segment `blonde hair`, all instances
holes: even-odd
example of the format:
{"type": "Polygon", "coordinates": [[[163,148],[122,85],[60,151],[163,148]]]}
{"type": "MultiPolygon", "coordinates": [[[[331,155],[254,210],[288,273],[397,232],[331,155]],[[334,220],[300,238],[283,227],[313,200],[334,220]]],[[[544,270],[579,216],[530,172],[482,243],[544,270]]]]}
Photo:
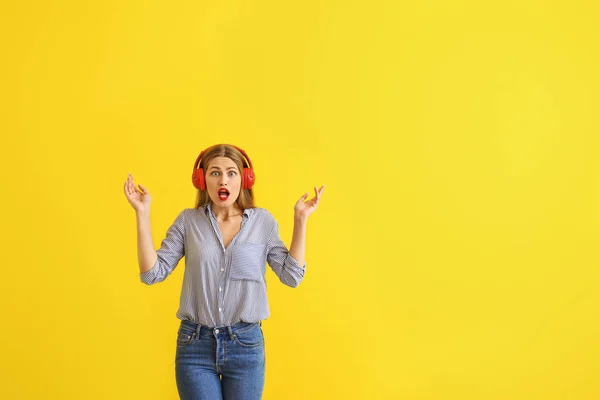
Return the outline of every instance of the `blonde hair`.
{"type": "MultiPolygon", "coordinates": [[[[202,156],[199,167],[204,169],[206,183],[206,178],[207,168],[211,160],[217,157],[226,157],[232,160],[236,165],[242,178],[240,193],[236,201],[237,206],[243,211],[248,208],[252,208],[256,207],[254,203],[254,195],[252,189],[243,189],[243,182],[244,176],[243,171],[244,167],[249,167],[249,165],[242,153],[233,146],[225,144],[219,144],[209,148],[202,156]]],[[[205,207],[211,200],[208,194],[207,190],[198,190],[197,192],[195,208],[205,207]]]]}

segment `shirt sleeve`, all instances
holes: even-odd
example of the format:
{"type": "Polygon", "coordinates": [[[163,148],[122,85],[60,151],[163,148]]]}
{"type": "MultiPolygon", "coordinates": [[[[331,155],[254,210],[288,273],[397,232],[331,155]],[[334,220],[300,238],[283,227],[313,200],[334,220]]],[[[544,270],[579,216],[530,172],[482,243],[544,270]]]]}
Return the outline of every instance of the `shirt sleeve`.
{"type": "Polygon", "coordinates": [[[274,223],[272,231],[267,242],[267,262],[271,268],[278,277],[282,283],[293,288],[297,287],[303,279],[305,271],[306,263],[302,266],[290,255],[285,243],[280,239],[279,228],[277,221],[273,220],[274,223]]]}
{"type": "Polygon", "coordinates": [[[180,260],[185,255],[185,228],[184,211],[182,211],[175,220],[168,230],[165,238],[162,242],[159,250],[157,250],[157,261],[150,270],[140,274],[140,278],[142,282],[148,285],[154,284],[162,281],[166,279],[176,267],[180,260]]]}

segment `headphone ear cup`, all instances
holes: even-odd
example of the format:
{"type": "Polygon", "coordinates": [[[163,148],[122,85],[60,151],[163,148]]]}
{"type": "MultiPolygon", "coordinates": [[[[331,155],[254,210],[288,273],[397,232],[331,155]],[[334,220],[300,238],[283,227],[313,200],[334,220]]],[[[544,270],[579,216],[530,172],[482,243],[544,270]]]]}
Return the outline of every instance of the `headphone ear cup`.
{"type": "Polygon", "coordinates": [[[205,181],[204,172],[202,168],[198,169],[195,169],[192,176],[192,180],[193,184],[197,189],[202,191],[206,189],[205,181]]]}
{"type": "Polygon", "coordinates": [[[243,189],[251,189],[253,186],[255,181],[255,177],[254,172],[251,168],[244,168],[244,174],[243,189]]]}

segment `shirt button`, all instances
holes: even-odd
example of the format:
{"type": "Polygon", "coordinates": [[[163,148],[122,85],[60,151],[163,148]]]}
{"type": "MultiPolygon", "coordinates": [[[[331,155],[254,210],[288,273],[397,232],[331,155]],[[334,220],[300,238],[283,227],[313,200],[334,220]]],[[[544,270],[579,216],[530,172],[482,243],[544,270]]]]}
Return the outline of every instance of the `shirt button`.
{"type": "Polygon", "coordinates": [[[219,308],[220,313],[222,310],[222,308],[219,308]]]}
{"type": "Polygon", "coordinates": [[[219,333],[219,329],[215,329],[215,333],[218,334],[219,333]]]}
{"type": "Polygon", "coordinates": [[[222,287],[219,287],[219,291],[221,292],[222,291],[222,287]]]}
{"type": "Polygon", "coordinates": [[[221,268],[222,273],[224,270],[224,268],[221,268]]]}

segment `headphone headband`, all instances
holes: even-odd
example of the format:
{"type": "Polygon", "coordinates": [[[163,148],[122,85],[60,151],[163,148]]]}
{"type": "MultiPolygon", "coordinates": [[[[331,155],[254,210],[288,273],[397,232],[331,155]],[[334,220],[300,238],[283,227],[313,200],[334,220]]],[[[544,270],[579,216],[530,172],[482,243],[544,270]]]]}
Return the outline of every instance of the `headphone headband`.
{"type": "Polygon", "coordinates": [[[199,168],[200,163],[203,155],[208,151],[215,147],[224,145],[232,147],[239,151],[245,158],[250,169],[253,169],[252,163],[249,157],[246,152],[242,149],[234,145],[228,144],[218,144],[209,147],[202,151],[197,158],[196,161],[194,165],[194,170],[199,168]]]}

